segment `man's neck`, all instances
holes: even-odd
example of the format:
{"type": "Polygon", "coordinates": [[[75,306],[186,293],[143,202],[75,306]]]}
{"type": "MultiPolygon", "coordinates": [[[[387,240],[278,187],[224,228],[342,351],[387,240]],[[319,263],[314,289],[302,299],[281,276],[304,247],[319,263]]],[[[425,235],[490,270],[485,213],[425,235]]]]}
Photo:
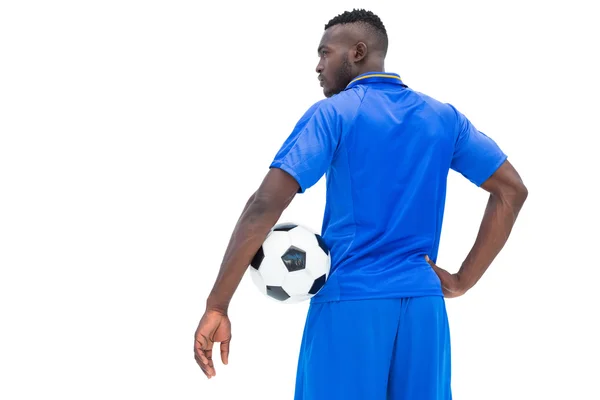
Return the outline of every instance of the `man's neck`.
{"type": "Polygon", "coordinates": [[[365,64],[365,65],[358,69],[356,76],[364,74],[370,72],[385,72],[384,64],[380,63],[368,63],[370,64],[365,64]]]}

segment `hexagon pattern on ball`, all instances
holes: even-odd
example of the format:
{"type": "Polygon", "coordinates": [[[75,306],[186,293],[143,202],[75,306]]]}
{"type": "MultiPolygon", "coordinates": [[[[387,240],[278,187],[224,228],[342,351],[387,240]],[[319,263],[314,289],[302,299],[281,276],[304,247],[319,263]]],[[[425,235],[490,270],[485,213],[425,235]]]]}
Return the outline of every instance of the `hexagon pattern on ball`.
{"type": "Polygon", "coordinates": [[[290,239],[290,235],[285,231],[273,231],[265,240],[262,246],[265,256],[283,255],[292,244],[290,239]]]}
{"type": "Polygon", "coordinates": [[[269,296],[277,300],[282,301],[286,300],[291,297],[290,296],[282,287],[278,286],[266,286],[267,294],[269,296]]]}
{"type": "Polygon", "coordinates": [[[251,262],[251,266],[257,270],[258,270],[260,265],[262,262],[264,258],[264,253],[262,245],[261,246],[253,258],[251,262]]]}
{"type": "Polygon", "coordinates": [[[296,247],[307,251],[310,249],[315,249],[315,247],[319,245],[315,234],[309,231],[305,228],[299,226],[289,231],[289,239],[291,244],[296,247]]]}
{"type": "Polygon", "coordinates": [[[307,294],[315,282],[314,278],[309,274],[307,270],[303,269],[298,271],[292,272],[286,275],[282,286],[285,291],[292,296],[299,296],[307,294]]]}
{"type": "Polygon", "coordinates": [[[299,271],[305,268],[306,260],[306,252],[294,246],[291,246],[281,257],[282,260],[286,267],[289,272],[299,271]]]}
{"type": "Polygon", "coordinates": [[[258,287],[260,291],[272,300],[286,304],[303,302],[311,298],[322,289],[328,279],[330,266],[330,257],[329,250],[321,237],[304,226],[292,223],[285,223],[277,225],[270,231],[261,247],[253,258],[251,264],[252,268],[249,268],[253,283],[258,287]]]}
{"type": "Polygon", "coordinates": [[[307,269],[313,278],[316,279],[320,278],[322,275],[326,275],[326,280],[329,274],[330,268],[330,256],[325,254],[320,247],[316,246],[313,250],[309,250],[307,254],[307,258],[306,263],[309,267],[307,269]]]}
{"type": "Polygon", "coordinates": [[[283,223],[275,226],[273,229],[274,233],[276,231],[289,231],[294,228],[298,226],[297,224],[289,223],[283,223]]]}
{"type": "Polygon", "coordinates": [[[252,280],[255,285],[263,295],[267,295],[266,289],[266,285],[263,278],[256,268],[249,268],[249,272],[252,280]]]}
{"type": "Polygon", "coordinates": [[[315,234],[315,236],[317,240],[319,246],[323,251],[326,255],[329,255],[329,250],[322,236],[315,234]]]}
{"type": "Polygon", "coordinates": [[[326,281],[326,275],[322,275],[322,276],[313,281],[313,283],[311,287],[308,291],[309,294],[314,295],[323,287],[326,281]]]}
{"type": "Polygon", "coordinates": [[[267,255],[261,264],[259,271],[264,281],[267,286],[282,286],[285,276],[289,273],[285,265],[280,258],[272,255],[267,255]]]}

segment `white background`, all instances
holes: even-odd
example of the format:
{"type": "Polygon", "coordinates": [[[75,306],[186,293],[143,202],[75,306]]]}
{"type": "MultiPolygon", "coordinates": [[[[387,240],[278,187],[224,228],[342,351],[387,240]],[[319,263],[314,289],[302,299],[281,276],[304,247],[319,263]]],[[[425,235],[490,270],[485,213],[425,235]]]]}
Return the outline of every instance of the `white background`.
{"type": "MultiPolygon", "coordinates": [[[[234,331],[229,366],[216,365],[217,377],[207,381],[193,358],[193,336],[233,227],[246,200],[261,181],[274,154],[305,110],[322,96],[314,70],[318,60],[316,50],[325,22],[343,11],[362,6],[378,13],[389,31],[390,49],[385,69],[399,73],[410,87],[456,106],[507,152],[531,192],[507,246],[477,286],[464,297],[448,300],[453,352],[453,391],[456,399],[600,399],[599,374],[598,223],[596,188],[599,170],[595,142],[600,132],[598,121],[598,26],[591,1],[413,2],[337,1],[268,2],[127,1],[2,1],[0,8],[0,399],[292,399],[298,350],[308,303],[283,307],[261,296],[246,276],[229,309],[234,331]]],[[[455,272],[475,239],[488,194],[451,172],[439,264],[455,272]]],[[[322,181],[294,201],[281,220],[300,222],[320,231],[325,189],[322,181]]]]}

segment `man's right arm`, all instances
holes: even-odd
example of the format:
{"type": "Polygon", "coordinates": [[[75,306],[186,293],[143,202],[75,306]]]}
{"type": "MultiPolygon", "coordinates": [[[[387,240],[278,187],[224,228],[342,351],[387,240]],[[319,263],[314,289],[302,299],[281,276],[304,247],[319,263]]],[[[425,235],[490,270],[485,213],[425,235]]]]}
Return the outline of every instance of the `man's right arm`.
{"type": "Polygon", "coordinates": [[[465,292],[474,286],[494,260],[506,243],[520,211],[528,195],[528,191],[521,178],[509,161],[505,161],[495,173],[480,186],[490,194],[490,195],[475,243],[457,273],[461,291],[465,292]]]}

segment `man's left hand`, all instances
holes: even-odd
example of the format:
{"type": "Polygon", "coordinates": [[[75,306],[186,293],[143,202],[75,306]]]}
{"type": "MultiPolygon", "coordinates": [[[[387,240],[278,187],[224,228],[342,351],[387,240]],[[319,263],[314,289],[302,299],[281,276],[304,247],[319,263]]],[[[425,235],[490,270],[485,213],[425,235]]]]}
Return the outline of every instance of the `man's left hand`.
{"type": "Polygon", "coordinates": [[[460,275],[458,274],[452,274],[445,270],[439,267],[427,256],[424,256],[426,260],[434,270],[441,282],[443,293],[445,298],[451,298],[458,297],[464,294],[466,291],[461,284],[460,275]]]}

